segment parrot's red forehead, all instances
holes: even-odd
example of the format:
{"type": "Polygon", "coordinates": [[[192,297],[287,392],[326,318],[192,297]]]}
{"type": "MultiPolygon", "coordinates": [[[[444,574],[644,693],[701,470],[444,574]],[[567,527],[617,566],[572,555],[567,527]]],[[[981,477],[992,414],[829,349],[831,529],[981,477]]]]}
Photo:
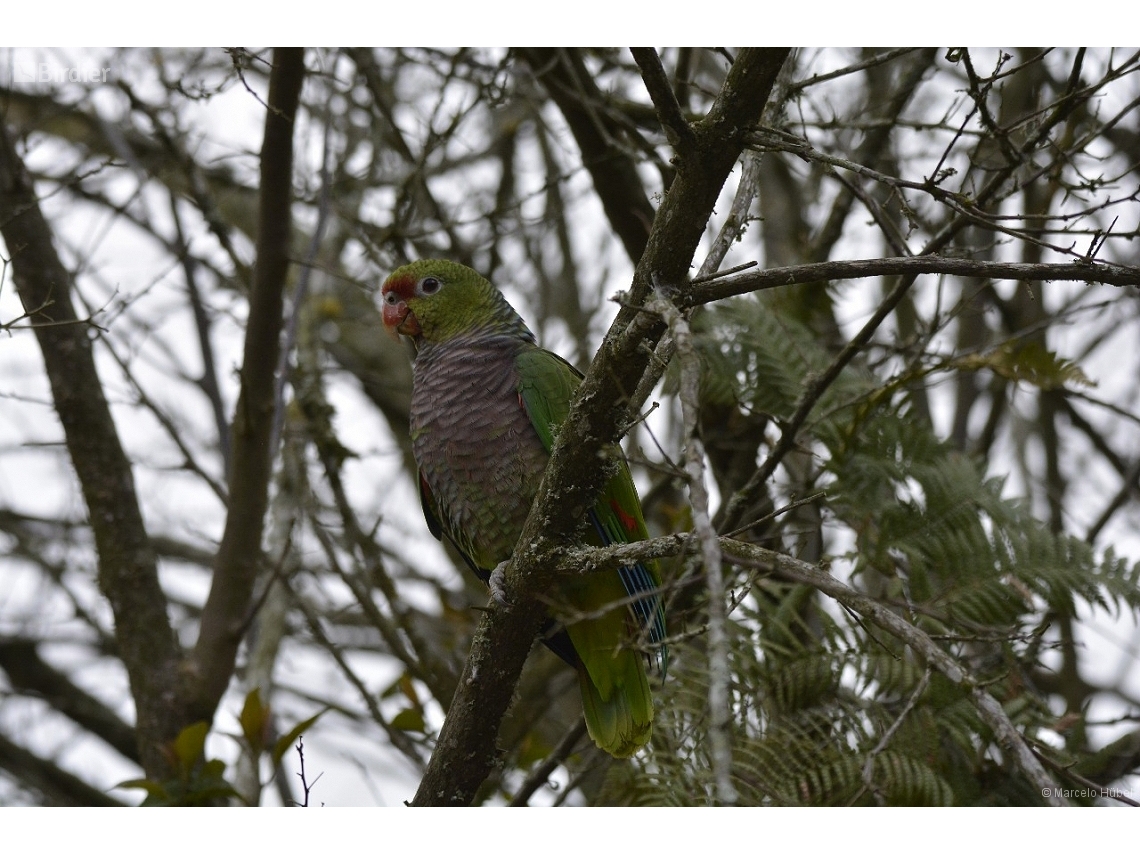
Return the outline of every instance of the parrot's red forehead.
{"type": "Polygon", "coordinates": [[[404,273],[391,276],[386,280],[382,287],[382,295],[386,294],[393,291],[405,300],[411,299],[414,295],[415,291],[416,281],[415,277],[409,273],[404,273]]]}

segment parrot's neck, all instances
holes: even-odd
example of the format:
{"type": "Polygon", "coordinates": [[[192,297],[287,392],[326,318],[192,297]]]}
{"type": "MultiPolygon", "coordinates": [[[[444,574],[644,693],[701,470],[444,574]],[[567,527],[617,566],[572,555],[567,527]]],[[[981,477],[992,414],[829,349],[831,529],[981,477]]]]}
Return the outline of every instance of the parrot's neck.
{"type": "Polygon", "coordinates": [[[504,342],[516,342],[524,346],[537,344],[537,339],[523,320],[509,305],[503,302],[508,317],[494,317],[489,321],[443,339],[433,338],[421,332],[409,338],[417,353],[425,349],[459,347],[463,348],[498,347],[504,342]]]}
{"type": "Polygon", "coordinates": [[[421,338],[416,343],[416,365],[433,363],[441,359],[457,355],[462,355],[468,358],[486,358],[494,356],[513,355],[524,349],[536,346],[534,335],[524,326],[521,331],[496,331],[491,333],[478,331],[468,334],[456,336],[444,341],[431,341],[421,338]]]}

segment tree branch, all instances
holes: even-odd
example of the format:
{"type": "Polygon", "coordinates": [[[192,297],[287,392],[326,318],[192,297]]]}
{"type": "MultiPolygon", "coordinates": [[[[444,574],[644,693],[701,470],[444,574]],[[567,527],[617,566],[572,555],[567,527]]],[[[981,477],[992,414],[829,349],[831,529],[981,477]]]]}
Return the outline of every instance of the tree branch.
{"type": "Polygon", "coordinates": [[[129,760],[138,763],[139,757],[134,728],[125,722],[112,710],[78,686],[63,673],[49,665],[39,654],[36,642],[31,639],[0,639],[0,667],[4,670],[13,689],[43,698],[46,702],[89,732],[101,738],[129,760]]]}
{"type": "Polygon", "coordinates": [[[0,768],[5,769],[22,783],[41,794],[46,803],[59,806],[84,807],[101,807],[124,806],[124,804],[52,763],[41,758],[12,742],[0,733],[0,768]]]}
{"type": "Polygon", "coordinates": [[[709,115],[694,128],[699,143],[695,157],[679,159],[677,176],[664,200],[636,270],[629,306],[619,313],[562,427],[505,580],[507,604],[487,610],[476,631],[471,652],[427,770],[413,801],[413,805],[468,805],[495,761],[495,738],[528,652],[546,615],[539,593],[549,587],[553,552],[573,537],[579,521],[602,488],[607,472],[599,463],[599,450],[617,440],[630,420],[625,401],[642,374],[652,348],[666,328],[659,318],[636,308],[647,300],[654,282],[683,283],[697,245],[722,185],[743,149],[744,130],[758,118],[788,50],[782,49],[745,49],[740,52],[709,115]]]}
{"type": "MultiPolygon", "coordinates": [[[[1049,777],[1026,740],[1017,730],[1000,704],[960,663],[947,653],[924,631],[905,620],[884,604],[858,591],[815,566],[780,553],[723,536],[719,541],[721,552],[742,565],[766,569],[782,579],[814,588],[902,641],[924,657],[929,664],[952,682],[966,690],[981,719],[989,726],[1018,769],[1042,793],[1057,793],[1056,784],[1049,777]]],[[[673,535],[636,543],[569,551],[556,561],[556,570],[560,572],[594,572],[635,562],[675,555],[695,549],[698,543],[692,535],[673,535]]],[[[1043,796],[1051,805],[1066,805],[1066,801],[1057,795],[1043,796]]]]}
{"type": "Polygon", "coordinates": [[[0,231],[10,254],[14,281],[22,303],[31,316],[70,456],[80,482],[98,555],[100,589],[110,602],[115,620],[119,654],[127,670],[136,707],[139,753],[148,775],[160,776],[167,766],[159,746],[177,733],[179,720],[172,707],[172,688],[180,655],[166,613],[166,599],[158,580],[156,560],[140,512],[131,465],[123,449],[96,370],[89,327],[78,319],[71,298],[72,282],[53,245],[53,236],[41,212],[32,184],[6,130],[0,122],[0,231]]]}
{"type": "Polygon", "coordinates": [[[216,557],[213,581],[202,615],[199,639],[194,652],[187,701],[199,719],[210,720],[231,677],[238,648],[249,616],[253,589],[261,558],[261,545],[272,464],[270,444],[274,410],[274,374],[277,366],[283,320],[283,294],[289,263],[288,253],[292,224],[291,210],[294,119],[304,74],[303,49],[281,48],[274,50],[262,151],[257,256],[252,285],[239,397],[232,427],[233,463],[229,481],[229,505],[223,537],[216,557]]]}
{"type": "Polygon", "coordinates": [[[788,556],[735,540],[721,539],[725,554],[732,555],[744,562],[769,568],[778,576],[789,581],[810,586],[830,597],[901,640],[925,658],[927,662],[952,682],[966,690],[981,719],[992,729],[1003,750],[1008,752],[1014,764],[1051,805],[1064,806],[1068,802],[1059,795],[1054,781],[1048,776],[1032,749],[1010,720],[1000,703],[956,660],[935,643],[925,632],[905,620],[885,605],[854,589],[816,567],[788,556]]]}
{"type": "Polygon", "coordinates": [[[654,48],[630,48],[631,53],[640,70],[644,83],[657,111],[659,119],[670,144],[679,155],[690,156],[696,144],[695,135],[683,115],[675,94],[658,56],[654,48]]]}
{"type": "Polygon", "coordinates": [[[708,614],[709,737],[717,799],[723,804],[734,804],[738,797],[731,775],[732,765],[729,644],[727,630],[726,594],[721,551],[709,510],[709,498],[705,483],[705,452],[699,429],[701,364],[689,324],[674,306],[663,295],[647,303],[646,309],[660,314],[667,323],[681,364],[680,397],[684,434],[684,471],[687,481],[694,531],[700,543],[701,562],[707,582],[709,599],[708,614]]]}
{"type": "Polygon", "coordinates": [[[636,264],[644,252],[655,213],[636,169],[636,163],[613,142],[625,134],[625,130],[599,109],[605,100],[592,77],[587,72],[575,48],[522,48],[518,51],[546,88],[562,113],[578,145],[583,165],[590,174],[606,215],[632,262],[636,264]]]}
{"type": "Polygon", "coordinates": [[[754,269],[690,286],[673,301],[682,309],[714,302],[742,294],[799,284],[898,275],[953,275],[972,278],[1019,281],[1077,281],[1118,286],[1140,286],[1140,268],[1099,262],[1033,263],[1009,263],[925,255],[900,257],[831,261],[762,270],[754,269]]]}

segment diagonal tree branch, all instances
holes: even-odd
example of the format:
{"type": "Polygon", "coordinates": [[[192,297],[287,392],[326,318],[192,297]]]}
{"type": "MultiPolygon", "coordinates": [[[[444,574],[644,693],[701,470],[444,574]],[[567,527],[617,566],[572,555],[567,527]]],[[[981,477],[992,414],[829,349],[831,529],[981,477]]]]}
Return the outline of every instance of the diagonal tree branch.
{"type": "Polygon", "coordinates": [[[22,782],[41,794],[47,804],[74,807],[104,807],[125,806],[124,804],[59,767],[12,742],[0,733],[0,768],[7,770],[22,782]]]}
{"type": "Polygon", "coordinates": [[[1092,263],[1046,264],[1003,263],[924,256],[858,261],[827,262],[746,273],[717,279],[690,289],[676,300],[679,306],[697,305],[741,293],[797,283],[861,277],[867,275],[899,275],[903,276],[856,335],[843,349],[824,372],[810,378],[801,394],[795,411],[782,428],[780,439],[760,467],[722,509],[717,522],[721,531],[734,529],[741,525],[743,510],[772,475],[784,456],[793,446],[800,430],[824,392],[869,341],[877,328],[894,309],[918,276],[924,273],[946,273],[996,279],[1098,281],[1119,285],[1140,284],[1140,269],[1092,263]]]}
{"type": "Polygon", "coordinates": [[[640,69],[647,90],[657,110],[659,119],[671,146],[680,154],[684,156],[690,155],[696,142],[695,136],[684,117],[669,80],[662,65],[659,57],[653,48],[630,48],[631,52],[640,69]]]}
{"type": "Polygon", "coordinates": [[[625,135],[626,130],[600,109],[604,99],[593,78],[586,70],[578,50],[571,48],[519,48],[519,53],[544,85],[562,113],[579,147],[583,164],[589,173],[610,223],[632,261],[636,264],[644,251],[654,219],[654,211],[632,159],[613,142],[625,135]]]}
{"type": "Polygon", "coordinates": [[[40,656],[37,641],[20,638],[0,639],[0,667],[7,675],[9,682],[14,689],[43,698],[55,709],[67,716],[86,730],[100,737],[125,757],[135,762],[139,760],[134,728],[125,722],[112,710],[78,686],[65,674],[53,667],[40,656]]]}
{"type": "Polygon", "coordinates": [[[636,386],[655,344],[666,328],[657,316],[640,311],[655,282],[684,283],[696,248],[724,181],[743,150],[745,130],[757,120],[788,52],[784,49],[743,49],[732,66],[708,117],[694,125],[697,144],[693,157],[678,158],[678,173],[660,208],[634,276],[630,305],[619,313],[561,429],[506,578],[507,605],[487,611],[477,629],[469,657],[434,752],[412,804],[417,805],[468,805],[496,760],[496,736],[528,652],[543,621],[546,610],[539,593],[547,588],[552,577],[553,554],[575,534],[576,526],[604,483],[606,468],[598,465],[601,448],[617,440],[630,420],[625,400],[636,386]]]}
{"type": "Polygon", "coordinates": [[[29,314],[44,360],[56,411],[64,431],[70,458],[80,482],[98,555],[99,583],[113,610],[120,656],[128,672],[136,707],[139,753],[148,775],[160,775],[166,764],[159,746],[177,733],[179,718],[173,714],[173,682],[180,655],[166,613],[166,600],[158,581],[156,559],[140,513],[131,465],[123,449],[96,370],[89,327],[77,318],[71,296],[72,282],[53,245],[53,237],[39,207],[32,184],[6,130],[0,122],[0,227],[11,261],[14,281],[22,303],[29,314]]]}

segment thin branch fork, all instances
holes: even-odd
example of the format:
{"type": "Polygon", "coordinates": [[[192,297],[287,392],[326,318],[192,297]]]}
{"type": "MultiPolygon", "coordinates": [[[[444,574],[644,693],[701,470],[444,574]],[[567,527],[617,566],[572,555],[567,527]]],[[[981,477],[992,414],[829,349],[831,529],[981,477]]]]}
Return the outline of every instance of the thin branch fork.
{"type": "Polygon", "coordinates": [[[644,83],[657,111],[659,120],[672,147],[682,156],[690,155],[694,151],[697,141],[692,129],[684,117],[672,86],[657,54],[653,48],[630,48],[631,53],[640,70],[644,83]]]}

